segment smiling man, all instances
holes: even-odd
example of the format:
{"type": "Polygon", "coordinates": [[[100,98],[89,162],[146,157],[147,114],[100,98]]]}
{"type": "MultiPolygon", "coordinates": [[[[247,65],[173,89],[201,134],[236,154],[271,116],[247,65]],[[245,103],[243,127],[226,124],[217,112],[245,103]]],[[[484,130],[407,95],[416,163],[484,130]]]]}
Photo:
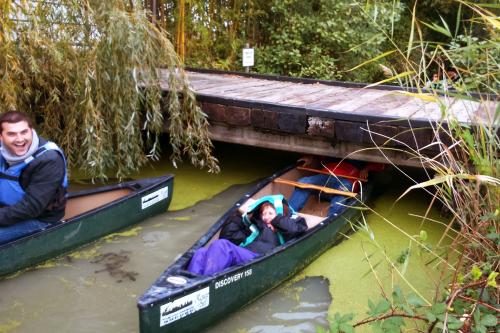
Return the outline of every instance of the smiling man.
{"type": "Polygon", "coordinates": [[[22,112],[12,111],[0,115],[0,244],[32,233],[45,228],[51,224],[63,219],[66,201],[67,175],[65,158],[63,152],[56,144],[38,136],[32,125],[31,119],[22,112]]]}

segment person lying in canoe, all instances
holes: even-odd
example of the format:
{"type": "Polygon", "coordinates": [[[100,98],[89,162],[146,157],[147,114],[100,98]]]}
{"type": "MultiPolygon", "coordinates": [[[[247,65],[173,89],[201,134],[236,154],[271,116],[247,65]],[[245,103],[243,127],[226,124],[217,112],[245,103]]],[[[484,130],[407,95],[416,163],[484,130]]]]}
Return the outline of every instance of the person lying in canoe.
{"type": "Polygon", "coordinates": [[[201,275],[212,275],[234,265],[241,265],[269,251],[308,230],[304,218],[298,216],[288,207],[282,195],[271,195],[262,198],[252,203],[243,215],[236,214],[228,219],[220,233],[220,238],[212,242],[209,246],[198,249],[194,254],[187,268],[190,272],[201,275]]]}
{"type": "Polygon", "coordinates": [[[23,236],[45,228],[52,223],[60,221],[64,216],[66,200],[67,177],[66,162],[63,152],[56,144],[38,136],[32,125],[32,121],[25,113],[13,111],[0,114],[0,244],[23,236]]]}
{"type": "MultiPolygon", "coordinates": [[[[385,164],[375,163],[368,163],[352,160],[343,160],[331,158],[322,158],[314,156],[305,156],[298,161],[304,167],[312,170],[316,170],[318,174],[301,178],[297,182],[316,185],[349,192],[359,192],[359,181],[366,181],[369,172],[374,171],[381,171],[385,168],[385,164]]],[[[301,210],[308,200],[311,194],[319,194],[318,190],[296,187],[292,193],[289,200],[289,205],[297,212],[301,210]]],[[[337,216],[346,208],[341,204],[349,198],[341,195],[334,195],[322,193],[322,198],[330,201],[330,206],[328,212],[328,216],[337,216]]]]}

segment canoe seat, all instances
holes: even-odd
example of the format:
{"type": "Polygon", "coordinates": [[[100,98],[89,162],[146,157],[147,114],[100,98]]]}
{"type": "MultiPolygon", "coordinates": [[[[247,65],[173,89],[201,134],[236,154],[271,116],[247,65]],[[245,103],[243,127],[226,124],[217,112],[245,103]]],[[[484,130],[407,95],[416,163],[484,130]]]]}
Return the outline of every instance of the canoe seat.
{"type": "Polygon", "coordinates": [[[304,218],[308,227],[309,230],[321,222],[325,219],[325,217],[314,215],[302,213],[298,212],[300,213],[297,213],[299,216],[304,218]]]}
{"type": "Polygon", "coordinates": [[[77,197],[69,198],[67,204],[66,203],[65,216],[61,222],[66,222],[67,220],[77,216],[81,214],[98,208],[110,203],[111,202],[122,198],[128,195],[133,192],[130,188],[126,188],[119,189],[77,197]]]}

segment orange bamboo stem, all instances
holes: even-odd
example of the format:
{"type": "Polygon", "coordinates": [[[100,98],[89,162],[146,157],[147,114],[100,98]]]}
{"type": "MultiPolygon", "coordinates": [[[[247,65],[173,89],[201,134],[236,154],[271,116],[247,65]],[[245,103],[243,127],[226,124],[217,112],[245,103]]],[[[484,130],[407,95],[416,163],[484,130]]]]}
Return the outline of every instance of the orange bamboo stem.
{"type": "Polygon", "coordinates": [[[323,170],[310,168],[306,167],[298,166],[297,169],[300,170],[309,171],[318,173],[323,174],[335,176],[342,178],[350,179],[354,180],[358,180],[363,182],[367,182],[368,180],[364,178],[353,177],[351,176],[337,175],[333,172],[331,172],[323,170]]]}

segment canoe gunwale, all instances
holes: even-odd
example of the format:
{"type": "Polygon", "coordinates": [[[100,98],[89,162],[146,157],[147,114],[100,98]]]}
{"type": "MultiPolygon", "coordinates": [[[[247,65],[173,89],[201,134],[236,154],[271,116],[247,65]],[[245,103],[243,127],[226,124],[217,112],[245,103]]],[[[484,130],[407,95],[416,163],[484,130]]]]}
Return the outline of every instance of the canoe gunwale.
{"type": "MultiPolygon", "coordinates": [[[[306,243],[309,238],[314,237],[324,229],[328,228],[336,219],[349,218],[355,214],[356,203],[360,204],[358,198],[351,198],[346,203],[347,208],[338,216],[325,217],[322,221],[310,229],[304,234],[288,241],[284,244],[279,246],[262,256],[257,257],[245,265],[233,266],[211,276],[204,276],[198,275],[188,272],[184,269],[195,251],[204,246],[214,237],[228,217],[232,214],[244,203],[251,197],[277,177],[290,170],[296,167],[296,165],[291,165],[262,180],[249,191],[245,194],[214,223],[200,239],[193,244],[187,251],[165,270],[146,292],[139,299],[137,305],[140,311],[147,311],[152,308],[156,307],[170,300],[178,299],[192,292],[199,290],[208,286],[213,282],[225,277],[230,276],[245,268],[257,267],[266,261],[278,256],[285,256],[289,250],[306,243]],[[165,280],[171,276],[179,276],[187,278],[191,280],[185,286],[175,286],[165,280]],[[151,292],[153,287],[164,288],[163,293],[151,292]],[[197,276],[191,279],[187,273],[197,276]]],[[[322,253],[322,251],[313,255],[314,259],[322,253]]],[[[330,237],[334,238],[338,237],[338,232],[330,237]]],[[[283,281],[276,281],[275,286],[283,281]]],[[[369,196],[369,191],[366,191],[367,197],[369,196]]],[[[367,198],[363,198],[364,203],[367,198]]]]}
{"type": "Polygon", "coordinates": [[[129,186],[132,191],[103,205],[68,219],[64,222],[58,222],[43,230],[0,245],[0,279],[71,251],[79,247],[83,246],[111,233],[130,226],[150,217],[167,210],[172,198],[174,176],[170,174],[157,177],[134,180],[119,184],[105,186],[90,190],[76,192],[80,196],[86,193],[100,193],[112,190],[119,190],[129,186]],[[143,206],[143,198],[162,189],[168,191],[149,205],[143,206]]]}
{"type": "Polygon", "coordinates": [[[78,221],[90,215],[95,214],[121,202],[126,201],[135,196],[137,196],[149,191],[151,188],[156,187],[160,184],[168,182],[174,175],[168,175],[152,178],[142,179],[96,188],[95,191],[89,190],[74,192],[67,199],[89,195],[103,193],[105,192],[123,189],[129,189],[132,191],[120,198],[111,201],[101,206],[89,210],[68,219],[54,223],[54,228],[60,225],[64,225],[78,221]]]}
{"type": "MultiPolygon", "coordinates": [[[[165,281],[166,277],[173,276],[191,277],[196,279],[195,283],[185,288],[181,288],[177,287],[175,291],[170,294],[179,297],[202,288],[211,281],[219,279],[231,275],[240,270],[244,267],[258,265],[262,262],[267,260],[272,257],[285,254],[284,253],[289,249],[295,246],[299,246],[309,238],[314,237],[316,233],[320,232],[328,226],[332,221],[342,217],[342,215],[334,217],[328,217],[299,237],[294,238],[281,245],[277,246],[264,255],[257,257],[245,265],[236,265],[228,268],[216,274],[210,276],[198,275],[183,269],[189,262],[194,252],[198,249],[204,247],[207,243],[216,233],[221,228],[219,223],[213,225],[206,234],[171,265],[160,277],[153,285],[162,285],[160,286],[170,285],[168,282],[164,283],[158,283],[159,280],[165,281]]],[[[165,298],[159,298],[154,301],[142,303],[140,299],[137,304],[139,309],[146,309],[157,305],[165,301],[165,298]]],[[[229,212],[233,212],[239,207],[233,207],[229,212]]],[[[147,294],[146,292],[143,297],[147,294]]]]}
{"type": "MultiPolygon", "coordinates": [[[[168,271],[177,271],[175,272],[185,271],[181,268],[186,266],[196,250],[206,245],[217,233],[230,215],[232,214],[251,197],[270,183],[274,179],[280,175],[296,167],[296,165],[294,164],[288,166],[261,180],[250,190],[242,196],[239,200],[234,203],[232,207],[225,212],[203,235],[200,239],[199,239],[188,249],[169,267],[168,271]]],[[[242,266],[234,266],[236,267],[231,267],[221,272],[225,274],[231,271],[233,268],[236,269],[242,266]]],[[[209,281],[220,274],[207,277],[209,281]]],[[[263,257],[267,257],[267,255],[257,258],[251,262],[254,262],[263,257]]],[[[158,280],[160,280],[163,275],[168,275],[166,270],[158,280]]],[[[269,254],[274,253],[276,249],[275,247],[269,254]]],[[[200,275],[198,281],[201,281],[202,276],[200,275]]],[[[278,246],[279,249],[286,244],[278,246]]]]}
{"type": "Polygon", "coordinates": [[[106,192],[114,190],[125,189],[130,189],[134,192],[131,193],[140,193],[154,185],[167,181],[171,178],[173,178],[173,174],[167,174],[161,176],[134,180],[130,180],[122,183],[118,183],[109,185],[100,186],[96,188],[86,189],[72,192],[68,193],[68,199],[84,196],[106,192]]]}
{"type": "Polygon", "coordinates": [[[135,180],[122,183],[104,186],[93,189],[85,190],[74,192],[68,195],[68,199],[76,197],[101,193],[109,191],[123,189],[127,188],[132,189],[132,192],[122,197],[73,217],[67,220],[55,222],[45,229],[0,245],[0,251],[16,244],[21,243],[31,238],[41,237],[59,228],[62,228],[70,224],[79,222],[81,220],[105,210],[112,206],[119,204],[121,202],[129,200],[130,198],[141,194],[162,183],[168,182],[174,176],[171,174],[159,177],[135,180]],[[132,185],[140,184],[144,184],[144,186],[139,187],[135,187],[132,185]]]}

